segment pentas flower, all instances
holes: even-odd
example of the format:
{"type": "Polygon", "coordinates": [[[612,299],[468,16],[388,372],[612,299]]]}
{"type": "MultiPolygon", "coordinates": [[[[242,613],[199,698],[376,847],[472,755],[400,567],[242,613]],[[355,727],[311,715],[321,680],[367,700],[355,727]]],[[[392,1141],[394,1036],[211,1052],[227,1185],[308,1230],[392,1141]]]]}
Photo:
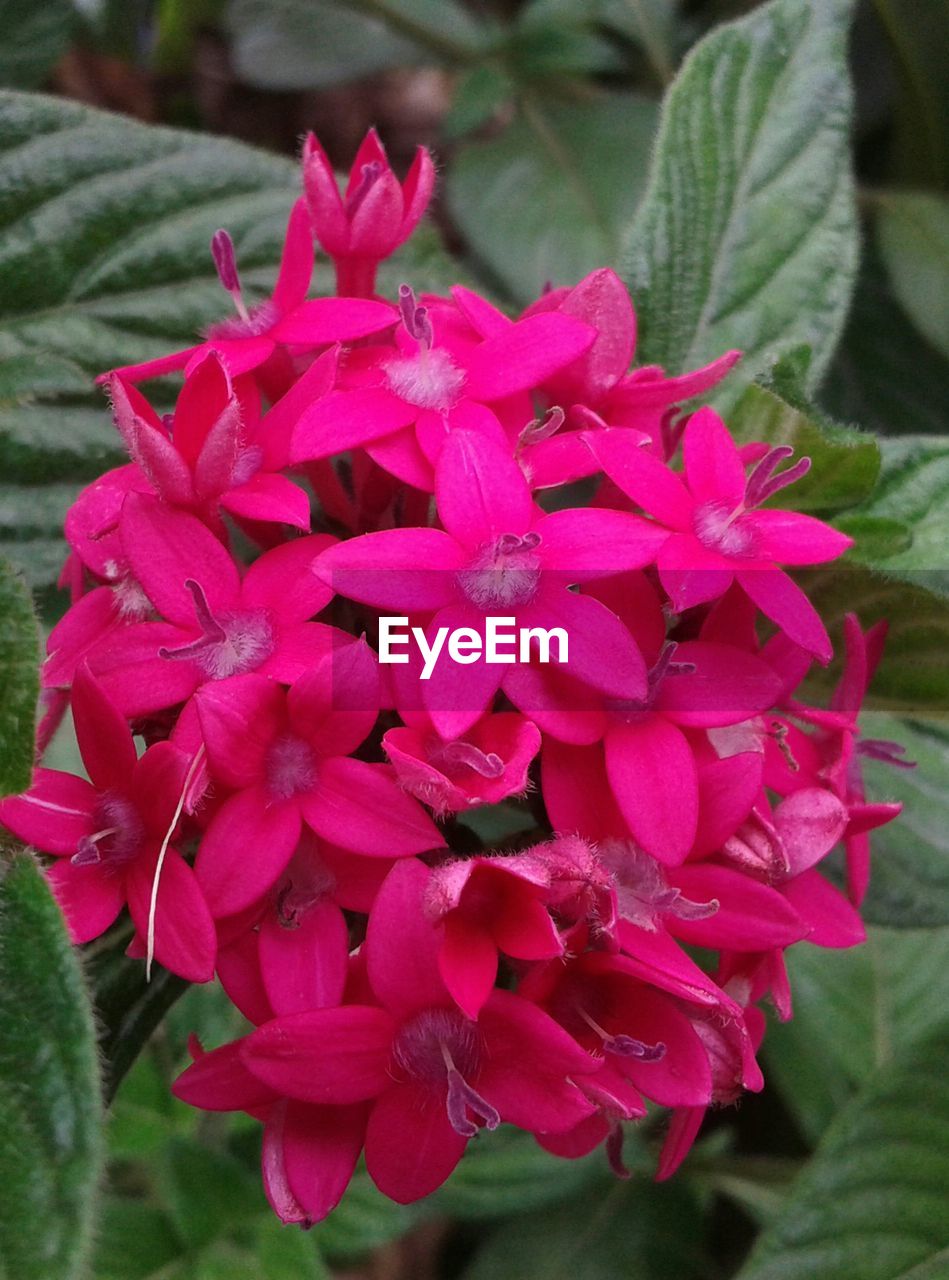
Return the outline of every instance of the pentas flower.
{"type": "Polygon", "coordinates": [[[540,488],[566,483],[594,473],[597,464],[579,433],[592,427],[619,427],[638,433],[639,442],[662,460],[669,454],[665,425],[673,407],[711,390],[739,360],[741,352],[732,350],[699,370],[671,378],[655,365],[629,371],[636,345],[636,315],[629,293],[615,272],[604,268],[591,273],[575,286],[552,289],[527,308],[526,315],[550,312],[572,316],[594,326],[598,336],[588,351],[544,381],[543,395],[561,414],[521,434],[519,458],[534,486],[540,488]]]}
{"type": "Polygon", "coordinates": [[[204,686],[195,700],[213,780],[233,792],[215,813],[202,839],[195,870],[214,915],[228,916],[253,904],[277,882],[295,851],[304,822],[320,837],[343,848],[369,856],[404,857],[444,846],[443,837],[418,803],[402,791],[389,767],[349,757],[372,730],[379,710],[378,672],[365,641],[352,641],[323,656],[287,691],[260,674],[247,674],[204,686]]]}
{"type": "Polygon", "coordinates": [[[541,735],[535,725],[518,713],[503,712],[482,717],[462,737],[442,738],[424,714],[414,716],[412,724],[387,730],[381,742],[403,788],[430,807],[439,816],[487,804],[494,804],[510,796],[522,794],[528,789],[528,767],[540,749],[541,735]]]}
{"type": "Polygon", "coordinates": [[[522,856],[503,857],[477,857],[443,863],[429,873],[420,908],[429,921],[441,926],[438,964],[441,978],[462,1012],[476,1019],[496,982],[499,952],[520,961],[546,960],[563,955],[564,947],[546,904],[549,879],[544,863],[522,856]]]}
{"type": "Polygon", "coordinates": [[[331,600],[333,594],[306,571],[314,555],[335,541],[327,535],[315,535],[282,544],[257,559],[241,581],[238,567],[229,553],[198,518],[169,508],[152,498],[131,494],[123,505],[119,528],[131,572],[160,620],[135,622],[113,631],[88,649],[91,666],[126,716],[143,716],[187,700],[203,683],[253,672],[289,683],[304,672],[340,638],[336,629],[309,620],[331,600]]]}
{"type": "Polygon", "coordinates": [[[212,349],[220,355],[232,376],[253,372],[273,401],[283,393],[295,376],[289,351],[314,351],[337,342],[350,342],[390,328],[399,317],[389,303],[361,298],[323,298],[306,301],[312,273],[314,257],[308,211],[302,198],[295,203],[290,214],[278,278],[271,298],[248,309],[243,300],[233,243],[226,230],[217,231],[211,241],[211,253],[221,284],[236,304],[237,316],[210,326],[204,341],[169,355],[138,364],[123,366],[99,376],[97,381],[106,382],[113,373],[133,383],[188,369],[212,349]]]}
{"type": "Polygon", "coordinates": [[[411,167],[404,183],[400,183],[390,166],[384,148],[375,129],[369,130],[354,158],[344,195],[340,194],[334,169],[316,136],[308,133],[303,150],[303,176],[305,195],[315,237],[336,266],[337,293],[357,297],[372,297],[378,264],[409,238],[424,214],[434,189],[435,171],[431,155],[425,147],[418,147],[411,167]]]}
{"type": "MultiPolygon", "coordinates": [[[[501,423],[489,407],[502,411],[504,401],[527,392],[589,348],[597,336],[593,327],[571,317],[551,314],[527,317],[486,338],[471,328],[457,308],[440,300],[422,304],[408,285],[400,287],[401,322],[392,349],[366,348],[346,361],[338,389],[310,407],[299,419],[290,456],[297,464],[363,446],[377,462],[405,482],[430,492],[434,483],[434,470],[447,436],[457,429],[481,432],[505,448],[508,441],[501,423]]],[[[522,422],[530,418],[530,401],[523,398],[522,422]]]]}
{"type": "MultiPolygon", "coordinates": [[[[583,590],[615,612],[634,637],[648,667],[647,688],[643,697],[583,697],[584,713],[573,712],[583,695],[569,697],[563,683],[570,680],[569,669],[535,665],[520,667],[507,684],[510,696],[519,705],[530,705],[541,729],[560,740],[585,745],[601,740],[604,776],[623,819],[640,845],[665,864],[681,863],[693,846],[699,821],[699,772],[689,731],[743,723],[771,707],[781,689],[780,679],[760,657],[730,645],[702,640],[668,641],[659,597],[642,574],[626,574],[589,584],[583,590]]],[[[548,786],[556,792],[561,761],[568,770],[569,753],[555,752],[549,759],[548,786]]]]}
{"type": "Polygon", "coordinates": [[[657,557],[658,575],[677,612],[720,598],[736,580],[753,602],[794,641],[825,665],[833,652],[824,624],[802,590],[777,565],[813,565],[835,559],[852,545],[852,539],[811,516],[769,508],[759,509],[759,505],[805,473],[811,462],[803,458],[782,473],[776,470],[791,451],[783,445],[767,451],[747,477],[742,456],[721,419],[707,407],[691,416],[683,437],[684,478],[677,475],[622,431],[588,433],[585,438],[602,468],[621,490],[669,531],[657,557]]]}
{"type": "Polygon", "coordinates": [[[365,1141],[366,1168],[380,1191],[403,1204],[436,1190],[458,1163],[469,1140],[483,1127],[494,1129],[503,1120],[537,1132],[566,1131],[594,1109],[572,1078],[596,1068],[589,1054],[533,1003],[507,991],[494,990],[474,1022],[457,1009],[439,976],[436,960],[437,935],[417,911],[423,866],[413,860],[395,866],[375,902],[366,941],[369,989],[378,1004],[352,1004],[276,1019],[253,1032],[240,1051],[243,1062],[260,1082],[296,1101],[339,1106],[370,1102],[365,1141]]]}
{"type": "Polygon", "coordinates": [[[23,841],[57,858],[47,873],[51,887],[62,909],[73,941],[81,944],[101,935],[126,905],[141,935],[148,935],[153,891],[161,854],[162,864],[154,917],[154,953],[161,964],[190,981],[203,982],[212,978],[216,945],[214,923],[191,868],[172,844],[178,807],[191,761],[171,743],[157,743],[138,758],[132,736],[121,713],[84,666],[76,673],[71,702],[80,753],[90,780],[54,770],[38,768],[29,792],[0,802],[0,823],[23,841]]]}
{"type": "MultiPolygon", "coordinates": [[[[484,647],[485,617],[493,614],[513,617],[519,627],[563,628],[569,637],[568,664],[577,678],[616,696],[646,696],[643,661],[627,629],[600,601],[565,590],[567,585],[647,564],[665,535],[644,520],[622,512],[570,509],[544,515],[534,506],[527,483],[510,454],[481,434],[458,429],[447,438],[436,471],[436,502],[443,529],[419,528],[384,531],[343,542],[321,555],[313,571],[340,594],[382,609],[430,613],[429,644],[440,628],[468,628],[484,647]]],[[[511,667],[482,660],[459,669],[457,664],[442,663],[421,686],[423,702],[436,728],[448,738],[465,732],[483,713],[511,667]]]]}

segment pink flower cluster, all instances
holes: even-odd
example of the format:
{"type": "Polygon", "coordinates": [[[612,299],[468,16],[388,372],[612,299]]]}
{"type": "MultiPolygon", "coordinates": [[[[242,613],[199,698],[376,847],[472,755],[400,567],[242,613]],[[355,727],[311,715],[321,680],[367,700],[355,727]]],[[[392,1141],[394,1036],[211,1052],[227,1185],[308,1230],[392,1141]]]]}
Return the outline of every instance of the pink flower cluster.
{"type": "Polygon", "coordinates": [[[823,621],[784,567],[828,563],[850,545],[833,527],[770,502],[810,465],[781,446],[737,445],[713,410],[680,408],[725,377],[738,352],[681,377],[635,367],[636,314],[623,284],[608,269],[547,293],[515,320],[466,288],[421,298],[405,284],[395,304],[373,295],[376,267],[417,225],[433,188],[432,162],[423,151],[401,185],[371,133],[341,197],[321,148],[310,139],[273,297],[247,307],[230,237],[214,235],[213,261],[238,310],[185,352],[106,375],[115,422],[132,460],[87,487],[66,518],[72,606],[49,637],[41,750],[69,703],[88,779],[38,767],[31,790],[0,805],[5,827],[51,857],[48,876],[77,944],[99,937],[127,907],[136,932],[129,951],[198,983],[216,976],[255,1029],[210,1053],[199,1046],[174,1091],[199,1108],[248,1111],[264,1123],[263,1178],[272,1206],[284,1221],[314,1223],[338,1203],[361,1153],[380,1190],[403,1203],[437,1189],[481,1129],[515,1123],[560,1157],[579,1157],[602,1143],[620,1175],[623,1123],[645,1116],[647,1100],[672,1109],[658,1174],[667,1177],[686,1155],[707,1110],[760,1087],[761,1000],[792,1014],[783,950],[798,941],[846,948],[865,936],[857,909],[869,878],[868,831],[894,818],[900,806],[866,801],[860,756],[898,757],[897,747],[861,739],[857,716],[884,639],[848,618],[844,670],[828,710],[799,698],[808,668],[833,656],[823,621]],[[418,657],[382,666],[374,646],[380,614],[397,613],[432,638],[445,626],[480,641],[492,616],[569,635],[567,660],[443,662],[423,681],[418,657]],[[481,849],[463,815],[503,802],[520,805],[531,832],[510,850],[481,849]],[[185,375],[173,414],[157,413],[137,384],[175,370],[185,375]],[[315,238],[335,262],[341,296],[309,298],[315,238]],[[821,873],[821,860],[844,845],[849,894],[821,873]]]}

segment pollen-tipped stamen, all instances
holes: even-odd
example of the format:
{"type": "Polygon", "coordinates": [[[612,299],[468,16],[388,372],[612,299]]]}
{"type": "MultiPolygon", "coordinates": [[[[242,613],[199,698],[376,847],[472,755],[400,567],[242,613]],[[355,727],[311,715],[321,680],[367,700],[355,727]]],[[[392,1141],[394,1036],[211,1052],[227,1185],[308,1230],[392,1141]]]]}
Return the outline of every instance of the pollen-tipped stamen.
{"type": "Polygon", "coordinates": [[[791,467],[780,473],[774,474],[781,462],[793,455],[794,450],[790,446],[782,445],[773,447],[761,458],[748,478],[746,488],[745,505],[750,508],[758,506],[779,491],[795,482],[808,472],[811,466],[810,457],[803,457],[791,467]]]}
{"type": "Polygon", "coordinates": [[[446,1108],[450,1124],[459,1135],[468,1138],[476,1136],[480,1127],[470,1119],[467,1113],[471,1111],[484,1122],[484,1126],[491,1131],[500,1125],[500,1115],[464,1078],[455,1066],[448,1048],[443,1044],[441,1048],[446,1068],[448,1088],[446,1100],[446,1108]]]}
{"type": "Polygon", "coordinates": [[[250,316],[243,299],[239,275],[237,267],[234,243],[229,233],[223,229],[218,229],[211,238],[211,251],[219,279],[224,289],[229,293],[242,320],[249,322],[250,316]]]}

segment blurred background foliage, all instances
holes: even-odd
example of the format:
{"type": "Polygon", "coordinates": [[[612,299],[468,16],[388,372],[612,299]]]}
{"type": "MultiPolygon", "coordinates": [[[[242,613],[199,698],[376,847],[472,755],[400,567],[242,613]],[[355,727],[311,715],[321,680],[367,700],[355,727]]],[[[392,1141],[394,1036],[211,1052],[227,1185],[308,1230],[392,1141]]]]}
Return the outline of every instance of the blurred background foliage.
{"type": "MultiPolygon", "coordinates": [[[[398,169],[421,142],[437,150],[441,175],[431,227],[389,269],[385,290],[402,278],[437,289],[460,277],[516,308],[548,282],[570,283],[600,264],[625,262],[629,226],[646,187],[663,94],[692,45],[720,23],[757,8],[744,0],[50,0],[0,0],[0,88],[39,90],[145,122],[198,130],[262,147],[262,151],[87,118],[77,106],[5,107],[0,148],[0,549],[26,569],[49,623],[64,606],[52,584],[62,559],[61,520],[78,487],[121,457],[89,375],[185,341],[221,307],[206,242],[222,222],[236,235],[246,282],[266,287],[273,271],[299,139],[311,127],[343,168],[368,126],[377,124],[398,169]],[[37,243],[17,238],[18,218],[41,207],[55,250],[37,260],[37,243]],[[142,234],[114,243],[136,200],[144,201],[142,234]]],[[[896,1215],[931,1248],[918,1280],[949,1273],[938,1199],[949,1179],[931,1135],[949,1130],[945,1064],[949,954],[949,730],[933,717],[891,723],[894,709],[945,702],[945,617],[909,595],[899,610],[903,663],[889,678],[871,735],[907,741],[918,772],[874,778],[887,798],[906,799],[908,814],[879,841],[869,946],[847,954],[797,947],[789,957],[797,1018],[771,1027],[764,1052],[768,1089],[716,1117],[674,1185],[651,1183],[657,1127],[650,1121],[627,1136],[630,1183],[612,1181],[601,1152],[580,1162],[556,1161],[524,1135],[501,1131],[479,1141],[443,1190],[410,1209],[387,1203],[360,1173],[336,1214],[308,1234],[281,1229],[265,1204],[256,1170],[260,1136],[252,1120],[196,1113],[171,1099],[168,1084],[185,1063],[190,1032],[212,1045],[241,1033],[238,1016],[214,986],[187,990],[166,974],[150,987],[122,959],[125,937],[103,939],[87,956],[114,1098],[92,1273],[96,1280],[273,1280],[332,1276],[353,1280],[666,1280],[713,1280],[740,1272],[750,1280],[847,1279],[847,1249],[866,1247],[861,1275],[883,1280],[912,1272],[874,1245],[874,1217],[896,1215]],[[893,1108],[910,1093],[921,1103],[897,1125],[893,1108]]],[[[850,315],[818,394],[825,411],[883,435],[884,478],[861,533],[883,538],[893,572],[942,565],[949,535],[949,442],[945,440],[949,353],[949,83],[943,67],[949,22],[944,0],[861,0],[851,35],[850,63],[857,93],[853,149],[863,250],[850,315]],[[915,554],[899,540],[910,512],[915,554]]],[[[67,731],[53,745],[50,765],[81,770],[67,731]]],[[[767,407],[757,386],[735,417],[767,407]]],[[[880,582],[867,576],[864,602],[872,614],[880,582]]],[[[0,896],[42,891],[4,879],[0,896]]],[[[0,996],[0,1017],[28,1016],[0,996]]]]}

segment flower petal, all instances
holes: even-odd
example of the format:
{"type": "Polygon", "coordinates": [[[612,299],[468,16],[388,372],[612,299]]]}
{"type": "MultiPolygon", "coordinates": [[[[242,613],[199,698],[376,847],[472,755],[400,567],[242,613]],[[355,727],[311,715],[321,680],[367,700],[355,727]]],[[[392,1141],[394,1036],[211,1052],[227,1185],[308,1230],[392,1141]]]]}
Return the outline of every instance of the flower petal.
{"type": "Polygon", "coordinates": [[[686,738],[678,728],[658,715],[651,715],[635,723],[612,725],[605,738],[605,758],[607,775],[619,808],[639,844],[661,862],[673,866],[682,862],[691,848],[696,832],[698,816],[698,780],[694,756],[686,738]]]}
{"type": "Polygon", "coordinates": [[[467,1145],[467,1139],[456,1132],[449,1122],[446,1102],[422,1084],[393,1084],[377,1100],[370,1114],[366,1135],[366,1168],[372,1180],[383,1194],[400,1204],[411,1203],[436,1190],[448,1177],[461,1159],[467,1145]]]}
{"type": "Polygon", "coordinates": [[[316,788],[300,797],[305,821],[318,835],[339,847],[369,856],[402,857],[444,847],[443,837],[417,801],[402,791],[390,766],[340,756],[321,761],[316,788]]]}
{"type": "Polygon", "coordinates": [[[301,820],[299,805],[293,802],[269,804],[262,788],[254,787],[237,793],[226,801],[216,813],[202,839],[195,864],[195,872],[211,912],[215,917],[232,915],[260,899],[276,882],[288,863],[300,836],[301,820]]]}
{"type": "MultiPolygon", "coordinates": [[[[167,969],[190,982],[208,982],[213,978],[217,944],[215,926],[194,872],[175,849],[168,847],[161,871],[155,917],[155,958],[167,969]]],[[[155,847],[151,854],[141,856],[130,865],[126,880],[129,910],[138,931],[143,938],[147,938],[152,890],[159,850],[155,847]]]]}
{"type": "Polygon", "coordinates": [[[388,1071],[394,1025],[387,1011],[371,1006],[351,1005],[338,1008],[322,1009],[279,1017],[257,1029],[242,1044],[242,1060],[256,1077],[281,1094],[304,1102],[346,1104],[364,1101],[381,1093],[392,1083],[388,1071]]]}

